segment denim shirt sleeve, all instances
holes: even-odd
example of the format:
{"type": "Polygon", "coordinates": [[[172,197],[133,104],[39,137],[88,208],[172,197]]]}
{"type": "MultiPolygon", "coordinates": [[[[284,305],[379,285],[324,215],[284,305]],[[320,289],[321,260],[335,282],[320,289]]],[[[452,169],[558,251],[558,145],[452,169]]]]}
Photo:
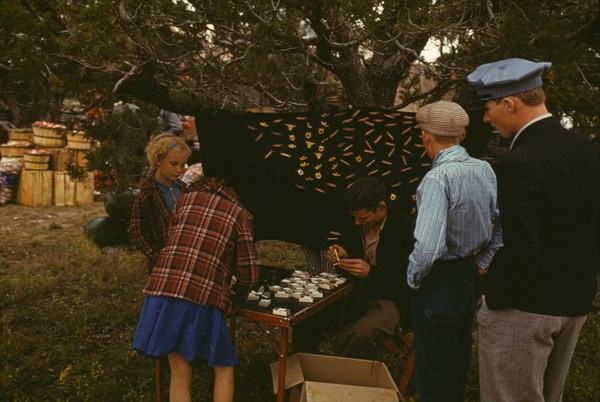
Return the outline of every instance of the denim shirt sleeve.
{"type": "Polygon", "coordinates": [[[448,200],[446,194],[445,185],[432,175],[426,175],[417,191],[417,203],[419,211],[417,217],[415,232],[415,246],[409,258],[407,278],[408,285],[413,288],[419,288],[422,280],[430,271],[434,262],[447,252],[446,243],[447,219],[448,200]]]}
{"type": "Polygon", "coordinates": [[[478,267],[484,269],[488,268],[496,252],[503,246],[502,237],[502,229],[501,220],[498,208],[496,207],[493,217],[493,226],[492,237],[488,243],[477,255],[475,262],[478,267]]]}

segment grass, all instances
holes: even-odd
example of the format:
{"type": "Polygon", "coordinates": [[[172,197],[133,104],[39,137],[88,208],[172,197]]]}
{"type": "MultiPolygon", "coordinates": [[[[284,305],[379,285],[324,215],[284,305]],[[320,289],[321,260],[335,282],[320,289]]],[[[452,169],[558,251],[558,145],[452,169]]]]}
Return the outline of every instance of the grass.
{"type": "MultiPolygon", "coordinates": [[[[137,252],[123,248],[99,250],[83,237],[83,225],[93,218],[105,215],[102,205],[94,202],[91,206],[64,208],[36,208],[10,205],[0,208],[0,401],[154,401],[154,362],[131,350],[131,341],[142,302],[141,290],[147,277],[143,257],[137,252]]],[[[269,363],[278,359],[278,329],[239,319],[236,340],[242,363],[236,368],[236,400],[243,401],[275,400],[272,389],[269,363]]],[[[564,395],[564,401],[584,401],[597,399],[600,390],[600,316],[593,312],[585,325],[575,352],[564,395]]],[[[300,270],[304,265],[304,256],[299,247],[281,242],[259,242],[260,262],[300,270]]],[[[212,399],[212,371],[198,366],[194,371],[193,390],[194,400],[207,401],[212,399]]],[[[476,342],[467,392],[468,400],[478,400],[476,342]]],[[[390,354],[384,359],[395,379],[402,365],[390,354]]],[[[167,400],[168,375],[165,369],[162,382],[163,400],[167,400]]],[[[417,400],[413,387],[405,395],[406,400],[417,400]]],[[[330,340],[326,338],[322,348],[329,351],[330,340]]]]}

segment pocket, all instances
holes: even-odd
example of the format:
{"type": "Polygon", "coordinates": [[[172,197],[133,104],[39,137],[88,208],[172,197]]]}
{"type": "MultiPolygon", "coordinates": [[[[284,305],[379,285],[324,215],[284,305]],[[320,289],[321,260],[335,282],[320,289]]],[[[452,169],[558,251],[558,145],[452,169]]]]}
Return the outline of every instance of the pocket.
{"type": "Polygon", "coordinates": [[[425,315],[430,321],[442,324],[446,324],[458,322],[465,312],[469,298],[467,286],[469,281],[463,280],[440,280],[434,286],[429,289],[425,304],[425,315]]]}

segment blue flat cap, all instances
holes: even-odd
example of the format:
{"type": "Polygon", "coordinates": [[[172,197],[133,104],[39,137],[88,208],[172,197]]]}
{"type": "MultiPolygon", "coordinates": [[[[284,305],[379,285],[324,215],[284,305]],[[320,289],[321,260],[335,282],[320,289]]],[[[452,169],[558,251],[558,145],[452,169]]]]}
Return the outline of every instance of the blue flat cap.
{"type": "Polygon", "coordinates": [[[535,88],[542,86],[542,74],[551,68],[551,63],[547,62],[534,62],[518,58],[511,58],[479,66],[472,73],[467,76],[467,81],[476,91],[480,99],[485,101],[493,99],[497,99],[528,91],[535,88]]]}

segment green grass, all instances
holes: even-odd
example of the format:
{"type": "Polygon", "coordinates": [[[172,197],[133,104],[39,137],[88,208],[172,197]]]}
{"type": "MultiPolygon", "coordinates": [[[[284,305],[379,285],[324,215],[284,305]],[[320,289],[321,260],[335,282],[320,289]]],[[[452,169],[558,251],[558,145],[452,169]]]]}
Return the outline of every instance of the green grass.
{"type": "MultiPolygon", "coordinates": [[[[142,302],[141,290],[147,277],[144,259],[139,253],[125,249],[111,249],[101,252],[83,237],[83,225],[94,217],[105,215],[102,206],[97,203],[91,206],[76,208],[33,208],[11,205],[0,208],[0,401],[154,401],[154,361],[131,351],[131,341],[142,302]]],[[[236,401],[257,401],[274,400],[269,364],[278,358],[279,333],[276,328],[239,319],[236,340],[242,363],[236,368],[236,401]]],[[[596,399],[600,391],[600,316],[595,313],[590,315],[581,335],[572,363],[564,396],[564,401],[586,401],[596,399]]],[[[304,256],[298,246],[280,242],[259,242],[259,256],[262,263],[301,270],[305,265],[304,256]]],[[[192,392],[196,401],[212,400],[212,371],[199,366],[194,372],[192,392]]],[[[467,391],[468,400],[478,401],[476,342],[467,391]]],[[[385,355],[385,360],[395,379],[402,366],[392,355],[385,355]]],[[[168,370],[163,370],[163,400],[168,400],[168,370]]],[[[417,400],[413,387],[405,394],[406,400],[417,400]]],[[[322,348],[330,351],[330,339],[326,338],[322,348]]]]}

